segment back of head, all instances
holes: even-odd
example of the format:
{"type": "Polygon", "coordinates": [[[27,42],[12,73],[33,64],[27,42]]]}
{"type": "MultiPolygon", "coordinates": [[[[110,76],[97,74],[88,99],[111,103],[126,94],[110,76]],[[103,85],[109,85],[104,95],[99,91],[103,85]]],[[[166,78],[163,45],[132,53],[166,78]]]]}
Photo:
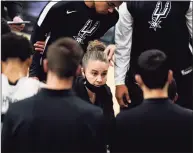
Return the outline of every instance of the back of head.
{"type": "Polygon", "coordinates": [[[104,53],[105,48],[106,50],[106,45],[103,43],[97,40],[93,40],[95,41],[90,41],[88,47],[87,46],[87,51],[84,55],[83,60],[82,58],[82,63],[83,67],[86,67],[88,63],[89,60],[98,60],[102,62],[108,63],[109,62],[106,53],[104,53]]]}
{"type": "Polygon", "coordinates": [[[83,55],[83,51],[81,47],[74,39],[70,38],[61,38],[57,40],[48,47],[47,57],[48,63],[48,72],[49,70],[53,72],[60,78],[68,78],[74,76],[75,76],[76,72],[81,60],[83,55]]]}
{"type": "Polygon", "coordinates": [[[7,21],[3,18],[1,18],[1,34],[3,35],[7,33],[10,33],[11,31],[11,30],[8,24],[7,25],[7,21]]]}
{"type": "Polygon", "coordinates": [[[11,58],[15,58],[19,59],[23,62],[27,59],[32,55],[32,46],[28,39],[26,37],[12,33],[7,33],[2,36],[1,44],[2,50],[2,59],[0,60],[5,61],[11,58]]]}
{"type": "Polygon", "coordinates": [[[137,73],[140,74],[145,85],[150,89],[162,89],[165,85],[167,81],[168,77],[168,72],[169,70],[167,62],[167,57],[163,52],[159,50],[154,49],[152,50],[148,50],[142,53],[141,54],[138,59],[138,68],[137,73]]]}

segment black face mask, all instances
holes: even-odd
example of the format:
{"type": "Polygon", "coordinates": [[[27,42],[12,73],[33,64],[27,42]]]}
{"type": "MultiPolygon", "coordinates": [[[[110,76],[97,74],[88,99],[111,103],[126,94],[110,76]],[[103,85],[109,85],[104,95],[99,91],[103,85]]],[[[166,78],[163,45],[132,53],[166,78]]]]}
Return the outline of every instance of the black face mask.
{"type": "Polygon", "coordinates": [[[85,86],[91,91],[95,93],[97,93],[101,92],[104,87],[104,85],[103,85],[99,87],[97,87],[89,83],[89,82],[86,78],[85,76],[85,86]]]}

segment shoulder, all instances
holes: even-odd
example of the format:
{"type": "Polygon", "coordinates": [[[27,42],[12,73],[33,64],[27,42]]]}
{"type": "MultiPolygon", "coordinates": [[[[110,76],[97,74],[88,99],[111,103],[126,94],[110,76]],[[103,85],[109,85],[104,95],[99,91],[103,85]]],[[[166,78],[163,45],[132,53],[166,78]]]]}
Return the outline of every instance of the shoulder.
{"type": "Polygon", "coordinates": [[[53,11],[58,11],[62,9],[65,10],[68,8],[73,7],[73,4],[75,3],[68,1],[50,1],[50,3],[49,1],[45,7],[46,8],[52,8],[53,11]]]}
{"type": "Polygon", "coordinates": [[[116,119],[119,123],[119,121],[121,122],[123,121],[134,120],[135,117],[135,119],[142,118],[140,117],[144,115],[143,114],[146,108],[143,108],[143,103],[141,104],[140,105],[129,110],[124,110],[119,113],[116,117],[116,119]]]}
{"type": "Polygon", "coordinates": [[[110,87],[107,85],[103,86],[105,87],[105,92],[106,90],[107,95],[112,96],[112,93],[110,87]]]}
{"type": "Polygon", "coordinates": [[[89,116],[93,118],[97,118],[103,116],[103,110],[101,108],[94,105],[90,103],[89,103],[86,101],[76,96],[74,96],[74,98],[75,104],[79,111],[79,112],[83,118],[89,116]]]}
{"type": "Polygon", "coordinates": [[[79,95],[79,92],[81,95],[84,91],[85,86],[84,83],[85,82],[83,77],[81,76],[79,76],[75,78],[73,82],[73,87],[72,87],[75,92],[79,95]]]}
{"type": "Polygon", "coordinates": [[[177,113],[180,114],[185,117],[189,117],[193,118],[193,110],[182,107],[176,104],[173,104],[173,108],[177,111],[175,112],[179,112],[177,113]]]}
{"type": "Polygon", "coordinates": [[[75,87],[79,86],[84,85],[84,78],[81,76],[79,76],[75,78],[73,82],[73,87],[75,87]]]}
{"type": "Polygon", "coordinates": [[[8,79],[3,73],[1,76],[2,82],[2,86],[3,88],[9,85],[8,80],[8,79]]]}
{"type": "Polygon", "coordinates": [[[31,98],[27,98],[23,100],[19,101],[16,103],[12,103],[9,107],[7,114],[15,119],[15,121],[20,120],[28,120],[32,117],[32,113],[34,102],[34,97],[29,97],[31,98]]]}
{"type": "Polygon", "coordinates": [[[19,85],[17,93],[18,97],[17,96],[18,100],[19,100],[29,97],[30,97],[38,93],[38,92],[41,87],[41,82],[37,80],[30,78],[26,78],[28,77],[24,78],[21,82],[21,84],[19,81],[18,87],[19,85]],[[21,97],[18,96],[20,95],[21,97]]]}

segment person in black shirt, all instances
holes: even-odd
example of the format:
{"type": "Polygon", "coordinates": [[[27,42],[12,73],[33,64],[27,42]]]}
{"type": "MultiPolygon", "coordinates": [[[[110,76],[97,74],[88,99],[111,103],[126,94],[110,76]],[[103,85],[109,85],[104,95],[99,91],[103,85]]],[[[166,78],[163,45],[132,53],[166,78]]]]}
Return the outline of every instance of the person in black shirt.
{"type": "Polygon", "coordinates": [[[47,78],[46,87],[41,89],[37,95],[10,105],[9,109],[5,117],[2,133],[2,153],[23,152],[29,153],[36,152],[79,152],[105,152],[106,147],[104,142],[104,132],[103,128],[104,124],[103,113],[102,109],[88,103],[76,96],[72,90],[73,78],[80,67],[79,65],[82,58],[83,52],[79,44],[71,38],[61,38],[55,41],[52,45],[49,46],[47,54],[47,59],[44,60],[44,69],[47,73],[47,78]]]}
{"type": "Polygon", "coordinates": [[[97,106],[103,109],[104,116],[106,120],[107,125],[107,129],[106,132],[109,132],[108,137],[111,133],[111,129],[113,128],[114,124],[114,119],[115,119],[113,107],[113,99],[112,94],[110,89],[107,85],[106,83],[107,79],[107,75],[109,66],[109,62],[107,56],[104,52],[104,51],[106,47],[102,42],[98,41],[94,40],[96,41],[91,41],[88,46],[87,51],[84,56],[82,62],[82,76],[80,76],[76,78],[74,83],[73,88],[77,95],[87,102],[97,106]]]}
{"type": "Polygon", "coordinates": [[[115,30],[115,42],[117,48],[115,52],[115,73],[116,95],[118,102],[122,108],[127,107],[132,108],[138,105],[143,101],[139,98],[138,93],[139,88],[136,85],[134,77],[136,72],[137,66],[137,59],[142,51],[149,49],[160,49],[167,55],[170,60],[169,66],[174,73],[174,77],[178,88],[179,97],[176,103],[184,107],[192,109],[193,94],[192,85],[193,71],[192,62],[193,58],[192,45],[192,2],[188,1],[129,1],[122,4],[119,9],[119,20],[116,25],[115,30]],[[130,100],[135,102],[135,104],[131,105],[126,102],[130,100]],[[127,101],[123,102],[123,95],[125,95],[127,101]]]}
{"type": "MultiPolygon", "coordinates": [[[[75,1],[68,2],[62,1],[56,1],[54,2],[49,2],[40,14],[31,37],[31,41],[35,48],[35,53],[34,54],[29,76],[31,77],[35,77],[41,80],[45,80],[45,74],[42,69],[42,59],[44,59],[46,54],[47,46],[55,40],[61,37],[66,36],[73,38],[80,43],[85,52],[88,42],[96,39],[100,39],[109,29],[115,25],[118,20],[119,16],[117,10],[114,8],[118,6],[123,2],[119,1],[105,1],[101,2],[97,1],[85,1],[81,2],[75,1]],[[37,53],[36,51],[41,51],[37,53]]],[[[107,53],[110,61],[114,53],[114,46],[109,46],[111,47],[107,47],[107,53]]]]}
{"type": "MultiPolygon", "coordinates": [[[[2,15],[0,16],[7,20],[13,20],[15,22],[21,22],[23,21],[21,15],[22,17],[22,14],[23,6],[21,2],[11,1],[2,1],[1,4],[2,15]],[[7,11],[4,9],[7,8],[7,11]]],[[[24,29],[25,25],[23,24],[21,25],[10,25],[10,28],[15,31],[20,31],[24,29]]]]}
{"type": "Polygon", "coordinates": [[[193,111],[189,109],[184,108],[174,103],[169,99],[168,94],[168,85],[172,82],[173,76],[173,72],[169,69],[168,62],[170,62],[165,54],[159,50],[149,50],[142,53],[141,54],[138,59],[138,68],[135,77],[136,81],[142,90],[144,99],[142,103],[138,106],[127,111],[123,111],[117,115],[116,120],[116,128],[113,139],[111,147],[111,152],[141,152],[139,153],[152,152],[156,153],[165,152],[182,152],[180,153],[192,152],[192,145],[193,111]]]}

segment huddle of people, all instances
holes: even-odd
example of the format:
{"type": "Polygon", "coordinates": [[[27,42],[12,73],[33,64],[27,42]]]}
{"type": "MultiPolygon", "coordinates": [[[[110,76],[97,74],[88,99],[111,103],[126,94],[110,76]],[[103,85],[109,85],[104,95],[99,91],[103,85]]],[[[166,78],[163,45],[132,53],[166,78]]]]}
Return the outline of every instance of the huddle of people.
{"type": "MultiPolygon", "coordinates": [[[[79,2],[75,3],[71,2],[50,2],[41,13],[34,32],[32,35],[31,43],[26,37],[12,33],[6,22],[2,20],[3,30],[2,39],[1,43],[2,49],[2,57],[1,61],[2,69],[2,113],[1,117],[2,127],[2,152],[8,153],[19,152],[105,152],[179,152],[183,153],[188,152],[192,152],[192,145],[193,111],[174,103],[178,100],[178,92],[176,82],[174,78],[175,74],[171,69],[170,62],[170,57],[160,49],[148,49],[144,50],[136,57],[134,66],[135,70],[126,79],[127,84],[130,80],[134,88],[129,90],[129,94],[134,96],[129,97],[125,85],[117,84],[117,100],[122,108],[129,106],[130,109],[122,109],[116,117],[114,114],[112,93],[106,82],[109,67],[112,61],[112,51],[115,47],[111,45],[108,46],[96,39],[103,34],[118,20],[117,13],[112,11],[123,2],[105,1],[103,2],[79,2]],[[64,6],[69,8],[65,17],[74,18],[81,14],[74,15],[70,15],[79,11],[84,14],[86,18],[92,17],[83,28],[75,39],[71,38],[75,33],[65,23],[67,30],[58,33],[59,26],[64,24],[63,22],[50,28],[50,22],[53,16],[61,13],[60,11],[64,6]],[[89,25],[96,19],[95,27],[99,29],[88,29],[89,25]],[[90,30],[91,34],[93,40],[86,39],[90,30]],[[43,39],[49,30],[51,31],[46,41],[43,39]],[[104,25],[103,22],[109,18],[109,25],[104,25]],[[105,27],[101,28],[97,23],[99,23],[105,27]],[[62,37],[66,31],[68,36],[62,37]],[[95,30],[99,33],[94,35],[95,30]],[[91,16],[86,16],[89,12],[91,16]],[[39,73],[40,68],[43,70],[39,73]],[[28,77],[29,68],[30,72],[28,77]]],[[[116,74],[118,82],[120,79],[117,74],[122,68],[120,63],[125,61],[118,56],[126,41],[123,27],[122,31],[116,30],[116,36],[115,41],[119,43],[115,61],[116,74]],[[121,44],[121,37],[123,40],[121,44]]],[[[124,17],[122,13],[117,26],[117,29],[124,17]]],[[[133,4],[128,3],[128,8],[133,8],[133,4]]],[[[80,25],[72,24],[75,27],[80,25]]],[[[121,77],[125,74],[120,73],[121,77]]]]}
{"type": "Polygon", "coordinates": [[[6,116],[3,118],[2,141],[2,152],[102,152],[106,152],[108,146],[111,152],[158,152],[162,151],[189,152],[192,148],[192,123],[193,115],[192,111],[174,104],[176,97],[175,83],[172,72],[168,67],[167,56],[162,52],[158,50],[149,50],[144,52],[139,56],[138,61],[139,69],[135,78],[137,83],[142,90],[144,100],[142,104],[130,110],[122,111],[115,119],[113,108],[112,94],[109,87],[106,85],[109,62],[107,55],[104,52],[106,46],[102,43],[98,41],[90,42],[86,52],[83,56],[83,51],[79,44],[74,40],[70,38],[61,38],[57,40],[49,46],[46,58],[44,61],[44,71],[47,72],[47,79],[45,84],[35,79],[27,77],[27,71],[30,65],[32,49],[30,42],[24,37],[10,32],[2,36],[2,92],[9,91],[9,93],[3,93],[3,112],[6,116]],[[169,94],[172,97],[168,98],[169,94]]]}

